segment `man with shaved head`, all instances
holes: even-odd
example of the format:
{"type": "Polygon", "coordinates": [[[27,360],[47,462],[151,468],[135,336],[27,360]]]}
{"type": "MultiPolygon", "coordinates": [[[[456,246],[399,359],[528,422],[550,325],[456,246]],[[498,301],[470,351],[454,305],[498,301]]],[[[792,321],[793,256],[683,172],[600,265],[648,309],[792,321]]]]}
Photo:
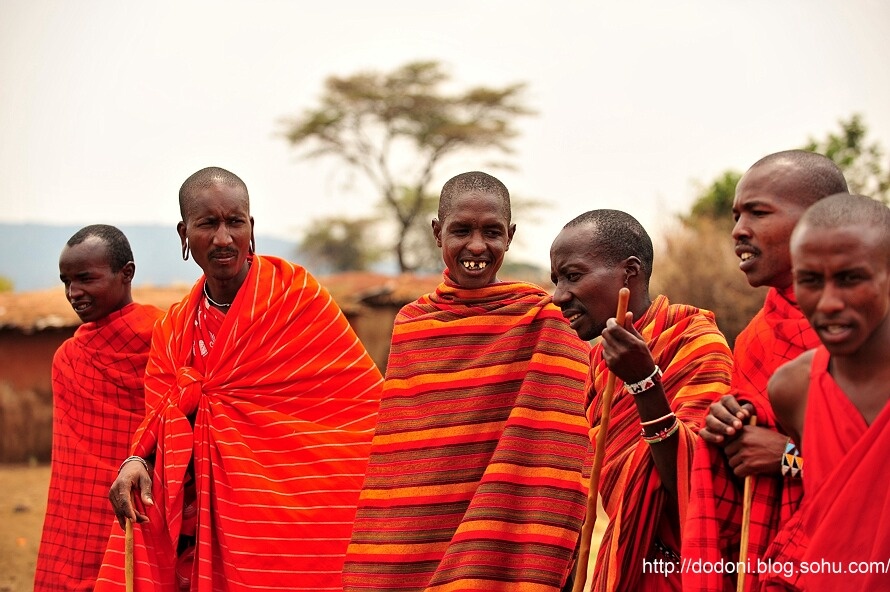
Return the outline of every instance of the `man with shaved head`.
{"type": "MultiPolygon", "coordinates": [[[[735,340],[731,393],[710,406],[695,455],[689,516],[684,533],[683,558],[702,561],[707,565],[738,561],[741,525],[743,478],[754,475],[748,555],[755,564],[780,527],[798,507],[801,491],[800,481],[794,466],[800,463],[800,453],[789,446],[789,437],[778,429],[766,392],[767,382],[777,367],[818,344],[818,339],[798,306],[793,291],[789,240],[794,226],[809,206],[825,197],[848,189],[839,166],[823,155],[796,149],[771,154],[757,161],[739,181],[733,205],[735,250],[740,260],[739,267],[752,287],[769,286],[764,306],[735,340]],[[748,425],[750,416],[756,415],[756,426],[748,425]]],[[[684,590],[717,591],[736,587],[736,572],[709,570],[685,571],[683,580],[684,590]]],[[[757,587],[757,573],[747,573],[745,586],[757,587]]]]}
{"type": "Polygon", "coordinates": [[[800,509],[777,536],[766,557],[787,567],[769,572],[763,590],[868,591],[887,589],[886,561],[890,554],[890,504],[886,502],[887,476],[887,452],[890,448],[890,366],[887,362],[890,355],[890,210],[884,204],[860,195],[838,194],[818,202],[803,215],[791,238],[794,290],[801,308],[822,343],[777,370],[767,388],[779,422],[808,458],[803,473],[804,496],[800,509]],[[814,565],[824,566],[820,571],[802,568],[814,565]]]}
{"type": "MultiPolygon", "coordinates": [[[[280,259],[256,254],[248,192],[243,180],[225,169],[210,167],[197,172],[184,181],[178,197],[182,219],[177,226],[184,260],[192,257],[204,273],[183,301],[173,306],[154,331],[145,384],[147,416],[135,434],[130,458],[125,458],[109,495],[120,525],[135,522],[135,589],[214,591],[337,589],[378,408],[381,376],[329,293],[302,267],[280,259]]],[[[123,531],[115,529],[96,590],[124,589],[123,531]]]]}

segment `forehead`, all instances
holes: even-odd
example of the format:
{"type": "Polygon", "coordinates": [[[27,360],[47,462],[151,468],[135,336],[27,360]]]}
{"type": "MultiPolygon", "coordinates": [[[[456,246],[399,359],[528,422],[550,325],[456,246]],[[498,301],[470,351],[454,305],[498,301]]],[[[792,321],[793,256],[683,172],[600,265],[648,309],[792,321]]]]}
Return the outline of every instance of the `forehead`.
{"type": "Polygon", "coordinates": [[[484,219],[489,224],[494,223],[506,226],[510,223],[505,200],[495,193],[472,190],[459,193],[452,199],[451,206],[444,214],[444,222],[470,222],[474,220],[484,219]]]}
{"type": "Polygon", "coordinates": [[[599,259],[596,255],[593,235],[594,229],[589,225],[584,225],[565,228],[557,236],[552,245],[550,251],[552,268],[557,269],[573,266],[593,267],[599,259]]]}
{"type": "Polygon", "coordinates": [[[870,267],[888,261],[886,238],[878,227],[870,226],[849,225],[831,228],[812,227],[806,224],[798,228],[792,236],[791,245],[792,260],[796,266],[835,268],[870,267]]]}
{"type": "Polygon", "coordinates": [[[110,267],[110,253],[109,248],[106,242],[100,238],[95,236],[90,236],[80,243],[72,246],[65,245],[60,256],[59,264],[60,268],[82,269],[87,268],[106,267],[110,267]]]}
{"type": "Polygon", "coordinates": [[[237,213],[244,214],[249,213],[249,199],[243,188],[237,185],[230,185],[220,182],[214,182],[207,186],[194,188],[186,195],[185,202],[186,215],[190,217],[203,216],[210,214],[220,214],[237,213]]]}
{"type": "Polygon", "coordinates": [[[733,206],[734,209],[743,209],[757,203],[768,204],[781,209],[800,209],[805,207],[804,201],[801,196],[803,189],[800,182],[800,171],[789,163],[779,161],[761,165],[746,172],[737,185],[733,206]]]}

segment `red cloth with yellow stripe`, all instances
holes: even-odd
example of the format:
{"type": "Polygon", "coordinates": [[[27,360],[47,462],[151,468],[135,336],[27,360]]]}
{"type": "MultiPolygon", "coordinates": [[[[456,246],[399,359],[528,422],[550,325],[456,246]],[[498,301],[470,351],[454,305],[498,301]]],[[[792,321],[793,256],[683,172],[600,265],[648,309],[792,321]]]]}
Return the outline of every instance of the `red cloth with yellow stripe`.
{"type": "MultiPolygon", "coordinates": [[[[700,441],[693,462],[692,491],[687,524],[683,542],[683,557],[694,564],[696,568],[685,571],[683,577],[684,590],[703,592],[735,591],[737,577],[734,569],[727,573],[716,573],[713,568],[721,563],[738,562],[742,514],[743,480],[736,478],[721,448],[700,441]]],[[[769,290],[763,307],[738,337],[735,344],[733,378],[730,392],[740,401],[752,403],[756,409],[757,425],[778,429],[766,392],[768,380],[780,365],[819,345],[819,339],[794,301],[792,288],[780,292],[773,288],[769,290]]],[[[749,536],[748,558],[752,567],[764,553],[781,526],[797,509],[803,491],[799,478],[783,477],[777,472],[775,476],[759,475],[754,478],[749,536]]],[[[750,570],[745,578],[745,590],[757,590],[758,575],[750,570]]]]}
{"type": "MultiPolygon", "coordinates": [[[[688,482],[694,444],[701,421],[710,403],[728,391],[731,373],[731,354],[725,339],[715,322],[713,313],[686,305],[671,305],[666,297],[658,296],[643,316],[635,321],[634,326],[648,345],[655,362],[663,371],[662,384],[671,408],[681,423],[678,433],[677,479],[679,516],[667,517],[665,506],[668,501],[648,446],[640,437],[640,420],[633,397],[618,378],[614,396],[599,487],[604,509],[609,518],[599,551],[593,576],[593,591],[625,591],[648,590],[667,585],[677,590],[678,585],[669,584],[661,573],[643,583],[644,558],[653,558],[653,541],[658,536],[665,545],[677,551],[678,543],[668,540],[672,524],[683,524],[688,494],[688,482]]],[[[601,419],[602,395],[610,372],[602,356],[602,345],[596,345],[591,354],[592,389],[590,393],[593,398],[587,412],[592,425],[591,440],[595,441],[601,419]]],[[[671,578],[679,580],[678,572],[671,578]]]]}
{"type": "MultiPolygon", "coordinates": [[[[246,279],[227,314],[200,373],[193,363],[196,318],[202,298],[203,277],[182,302],[174,306],[156,327],[145,381],[148,415],[135,437],[134,454],[155,458],[153,481],[154,506],[147,513],[151,522],[136,526],[136,589],[174,590],[175,551],[183,520],[183,480],[191,462],[195,479],[197,514],[195,564],[191,579],[191,590],[341,590],[340,574],[373,432],[383,379],[330,295],[303,268],[276,258],[255,256],[246,279]]],[[[96,590],[123,589],[123,535],[116,527],[96,590]]]]}
{"type": "Polygon", "coordinates": [[[582,404],[589,346],[576,336],[544,290],[531,284],[507,282],[467,291],[453,284],[447,275],[436,291],[403,308],[396,319],[379,420],[344,573],[346,591],[425,591],[512,590],[551,592],[559,590],[567,578],[585,510],[586,494],[580,477],[587,444],[587,431],[582,404]]]}
{"type": "Polygon", "coordinates": [[[59,590],[91,590],[97,577],[113,522],[113,513],[108,500],[109,486],[116,476],[120,462],[127,455],[133,434],[143,419],[145,411],[143,380],[153,325],[163,313],[156,307],[132,303],[98,321],[83,324],[55,353],[52,369],[53,393],[53,443],[51,477],[42,537],[38,555],[34,590],[44,592],[59,590]]]}
{"type": "Polygon", "coordinates": [[[887,571],[890,560],[890,497],[886,496],[887,452],[890,448],[890,404],[886,404],[870,425],[833,378],[829,369],[830,354],[821,345],[813,357],[804,423],[802,448],[807,460],[802,474],[805,492],[799,511],[785,525],[765,555],[774,568],[761,578],[763,590],[786,590],[814,592],[870,592],[890,589],[890,575],[887,571]]]}

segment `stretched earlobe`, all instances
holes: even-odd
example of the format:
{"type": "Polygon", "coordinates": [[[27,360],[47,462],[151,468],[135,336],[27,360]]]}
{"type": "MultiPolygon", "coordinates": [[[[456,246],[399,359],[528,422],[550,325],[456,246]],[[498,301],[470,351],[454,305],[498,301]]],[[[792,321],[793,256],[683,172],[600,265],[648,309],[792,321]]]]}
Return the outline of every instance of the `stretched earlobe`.
{"type": "Polygon", "coordinates": [[[189,243],[188,245],[188,240],[187,238],[183,241],[182,250],[182,257],[183,261],[187,261],[189,258],[190,252],[189,243]]]}

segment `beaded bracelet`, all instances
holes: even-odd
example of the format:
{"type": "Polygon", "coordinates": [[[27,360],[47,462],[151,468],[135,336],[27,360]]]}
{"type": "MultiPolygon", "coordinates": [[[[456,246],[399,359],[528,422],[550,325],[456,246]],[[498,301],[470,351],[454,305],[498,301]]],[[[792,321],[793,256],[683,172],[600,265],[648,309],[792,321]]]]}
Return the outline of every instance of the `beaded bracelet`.
{"type": "Polygon", "coordinates": [[[675,418],[673,423],[669,427],[659,431],[650,436],[646,435],[644,430],[641,430],[641,437],[644,442],[650,445],[660,442],[674,435],[680,429],[680,422],[675,418]]]}
{"type": "Polygon", "coordinates": [[[794,443],[789,439],[786,444],[784,453],[782,454],[781,463],[781,470],[783,476],[791,474],[791,477],[796,477],[801,476],[803,464],[803,459],[794,443]]]}
{"type": "Polygon", "coordinates": [[[635,383],[625,383],[626,390],[635,395],[640,394],[654,387],[656,381],[662,376],[662,372],[658,365],[655,365],[655,368],[649,376],[635,383]]]}
{"type": "Polygon", "coordinates": [[[670,418],[675,417],[674,412],[670,412],[656,419],[640,422],[640,426],[646,426],[656,424],[666,419],[670,418]]]}
{"type": "Polygon", "coordinates": [[[146,471],[149,471],[148,464],[146,460],[139,456],[134,455],[127,458],[122,462],[119,468],[119,472],[123,469],[124,465],[132,461],[138,461],[142,464],[146,471]]]}

